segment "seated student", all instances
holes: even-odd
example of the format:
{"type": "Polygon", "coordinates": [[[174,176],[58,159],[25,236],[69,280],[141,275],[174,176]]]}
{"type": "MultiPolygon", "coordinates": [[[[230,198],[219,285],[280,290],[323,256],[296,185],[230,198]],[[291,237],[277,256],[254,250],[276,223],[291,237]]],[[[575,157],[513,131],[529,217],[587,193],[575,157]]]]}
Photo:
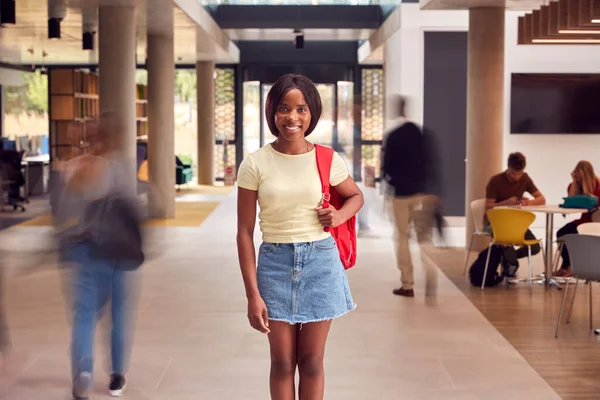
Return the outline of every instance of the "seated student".
{"type": "MultiPolygon", "coordinates": [[[[528,174],[524,172],[526,164],[526,157],[521,153],[517,152],[509,154],[508,161],[508,166],[507,170],[492,177],[488,183],[486,190],[486,210],[500,206],[529,205],[544,205],[546,201],[544,196],[537,188],[528,174]],[[529,193],[534,198],[532,199],[523,196],[525,192],[529,193]]],[[[515,250],[512,246],[505,248],[503,255],[503,275],[510,277],[514,277],[518,266],[518,259],[528,257],[528,249],[525,247],[515,250]]],[[[491,234],[492,230],[486,215],[484,218],[484,229],[491,234]]],[[[532,256],[540,252],[540,245],[535,245],[530,248],[532,256]]],[[[529,229],[526,233],[526,239],[532,240],[536,238],[529,229]]]]}
{"type": "MultiPolygon", "coordinates": [[[[568,196],[580,195],[583,194],[600,197],[600,179],[595,174],[593,167],[589,161],[580,161],[576,166],[574,170],[571,174],[573,180],[568,187],[568,196]]],[[[568,234],[574,234],[578,233],[577,228],[580,224],[592,221],[592,212],[583,213],[581,218],[575,221],[568,223],[557,232],[557,239],[568,234]]],[[[560,270],[555,273],[555,276],[568,277],[572,277],[569,254],[566,246],[562,247],[562,264],[560,270]]]]}

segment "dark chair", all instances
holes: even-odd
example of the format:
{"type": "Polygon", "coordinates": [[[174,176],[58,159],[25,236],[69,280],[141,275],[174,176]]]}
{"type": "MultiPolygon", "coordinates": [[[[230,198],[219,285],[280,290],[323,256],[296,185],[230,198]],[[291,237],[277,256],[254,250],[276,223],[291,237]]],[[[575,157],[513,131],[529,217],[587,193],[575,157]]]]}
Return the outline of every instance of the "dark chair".
{"type": "Polygon", "coordinates": [[[179,190],[179,186],[187,184],[193,180],[193,170],[191,165],[182,163],[178,156],[175,156],[176,162],[176,184],[179,190]]]}
{"type": "Polygon", "coordinates": [[[23,212],[27,211],[22,204],[26,201],[20,196],[20,188],[25,185],[25,178],[23,175],[21,167],[22,159],[24,152],[18,152],[14,150],[2,150],[0,153],[0,173],[2,173],[2,186],[0,189],[0,195],[4,196],[4,191],[6,191],[8,195],[8,205],[12,205],[14,210],[20,209],[23,212]]]}
{"type": "Polygon", "coordinates": [[[562,237],[563,241],[569,252],[573,276],[567,280],[564,290],[563,298],[556,326],[555,337],[558,338],[559,329],[567,297],[568,288],[571,281],[575,280],[575,286],[571,301],[571,304],[567,320],[569,324],[571,316],[579,280],[584,280],[588,284],[589,292],[589,329],[593,330],[592,289],[592,282],[600,282],[600,268],[598,268],[598,258],[600,254],[600,237],[597,233],[591,234],[591,230],[586,234],[570,234],[562,237]]]}

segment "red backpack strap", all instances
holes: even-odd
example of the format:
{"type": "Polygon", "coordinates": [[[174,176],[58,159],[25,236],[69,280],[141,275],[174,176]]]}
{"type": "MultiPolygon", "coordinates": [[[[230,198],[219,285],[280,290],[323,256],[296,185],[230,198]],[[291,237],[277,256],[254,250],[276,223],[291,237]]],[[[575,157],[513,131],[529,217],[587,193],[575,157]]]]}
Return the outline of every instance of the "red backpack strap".
{"type": "MultiPolygon", "coordinates": [[[[330,200],[330,178],[331,168],[333,160],[334,149],[319,145],[315,145],[316,156],[317,166],[322,186],[323,199],[322,206],[324,208],[328,208],[330,200]]],[[[329,230],[328,228],[325,228],[325,232],[329,230]]]]}
{"type": "Polygon", "coordinates": [[[317,165],[318,170],[322,186],[322,192],[324,197],[323,202],[323,207],[326,208],[329,206],[330,196],[330,178],[331,168],[333,160],[334,149],[319,145],[315,145],[317,165]]]}

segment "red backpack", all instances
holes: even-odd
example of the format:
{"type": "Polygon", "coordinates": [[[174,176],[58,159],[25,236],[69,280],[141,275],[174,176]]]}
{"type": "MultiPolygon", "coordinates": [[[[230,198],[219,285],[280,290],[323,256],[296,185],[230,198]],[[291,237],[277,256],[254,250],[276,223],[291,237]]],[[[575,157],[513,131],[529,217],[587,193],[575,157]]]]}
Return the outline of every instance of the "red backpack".
{"type": "MultiPolygon", "coordinates": [[[[317,165],[322,186],[323,200],[322,208],[327,208],[331,205],[338,210],[343,206],[344,201],[334,188],[330,187],[330,176],[334,153],[334,150],[325,146],[315,145],[317,165]]],[[[336,242],[344,268],[348,269],[354,266],[356,262],[356,252],[357,248],[356,235],[356,216],[354,216],[336,228],[323,228],[326,232],[330,231],[336,242]]]]}

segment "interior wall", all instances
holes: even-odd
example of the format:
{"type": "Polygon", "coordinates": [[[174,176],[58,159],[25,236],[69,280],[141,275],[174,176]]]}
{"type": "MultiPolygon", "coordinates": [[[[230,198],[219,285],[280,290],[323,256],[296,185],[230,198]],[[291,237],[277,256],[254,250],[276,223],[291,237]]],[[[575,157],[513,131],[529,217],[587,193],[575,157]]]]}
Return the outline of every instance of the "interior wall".
{"type": "MultiPolygon", "coordinates": [[[[593,163],[600,176],[600,135],[542,135],[510,134],[510,73],[600,73],[600,52],[596,51],[597,46],[545,45],[525,46],[517,44],[517,27],[519,12],[507,12],[505,36],[505,94],[504,159],[512,151],[522,151],[528,159],[527,171],[550,203],[558,204],[566,194],[566,188],[570,180],[570,173],[578,160],[587,160],[593,163]]],[[[418,4],[402,4],[402,26],[386,43],[386,98],[395,93],[407,96],[412,102],[409,112],[412,119],[419,123],[423,123],[423,76],[424,66],[423,39],[425,31],[468,31],[468,11],[421,11],[418,4]]],[[[544,217],[538,217],[534,226],[544,226],[544,217]]],[[[558,215],[555,220],[555,226],[559,226],[565,221],[558,215]]],[[[386,125],[390,124],[390,119],[386,117],[386,125]]]]}
{"type": "MultiPolygon", "coordinates": [[[[407,113],[411,119],[419,123],[423,123],[424,62],[424,31],[466,31],[468,26],[468,14],[464,11],[421,11],[418,4],[409,4],[401,3],[400,8],[401,28],[388,39],[385,46],[385,78],[386,100],[399,93],[407,99],[407,113]]],[[[387,129],[394,122],[393,111],[386,107],[386,116],[385,123],[387,129]]]]}
{"type": "Polygon", "coordinates": [[[577,162],[581,160],[589,160],[596,169],[596,173],[600,175],[600,135],[540,135],[510,134],[510,73],[600,73],[600,53],[597,46],[549,45],[524,46],[517,44],[517,32],[518,16],[523,13],[507,12],[506,19],[505,41],[506,45],[505,67],[505,136],[504,151],[506,156],[513,151],[520,151],[527,156],[527,170],[538,187],[545,195],[549,203],[559,204],[566,195],[567,185],[571,182],[570,174],[577,162]]]}

